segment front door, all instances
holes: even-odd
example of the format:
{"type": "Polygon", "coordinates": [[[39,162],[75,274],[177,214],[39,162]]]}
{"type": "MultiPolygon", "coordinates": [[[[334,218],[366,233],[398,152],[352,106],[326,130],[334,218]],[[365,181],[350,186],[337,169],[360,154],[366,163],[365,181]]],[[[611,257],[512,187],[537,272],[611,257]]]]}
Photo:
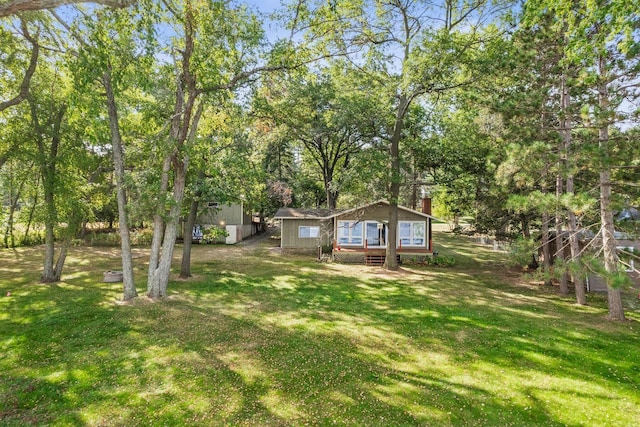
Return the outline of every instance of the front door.
{"type": "Polygon", "coordinates": [[[385,224],[377,222],[366,222],[366,238],[368,247],[386,247],[386,237],[387,227],[385,224]]]}

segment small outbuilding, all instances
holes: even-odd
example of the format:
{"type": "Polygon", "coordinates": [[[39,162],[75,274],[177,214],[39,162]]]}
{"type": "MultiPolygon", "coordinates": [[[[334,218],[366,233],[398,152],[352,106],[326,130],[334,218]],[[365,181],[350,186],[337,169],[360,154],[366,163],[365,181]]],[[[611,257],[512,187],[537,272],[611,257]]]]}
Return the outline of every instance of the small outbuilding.
{"type": "MultiPolygon", "coordinates": [[[[192,231],[192,242],[202,242],[205,238],[205,232],[207,228],[214,226],[219,228],[225,230],[227,235],[219,238],[216,242],[221,243],[234,244],[263,231],[263,224],[260,215],[252,213],[246,209],[243,201],[236,202],[229,202],[225,203],[212,201],[206,203],[197,217],[196,222],[192,231]]],[[[187,230],[183,230],[184,226],[184,219],[180,229],[182,232],[180,238],[187,234],[187,230]]]]}
{"type": "MultiPolygon", "coordinates": [[[[640,271],[638,268],[636,260],[640,252],[640,240],[624,233],[620,232],[616,232],[614,236],[616,240],[616,246],[621,265],[620,268],[626,272],[631,280],[633,287],[640,290],[640,271]]],[[[594,273],[590,273],[587,278],[586,286],[588,291],[599,291],[603,292],[607,291],[607,285],[605,279],[601,276],[594,273]]],[[[603,246],[599,239],[595,239],[593,243],[594,249],[599,249],[603,246]]]]}

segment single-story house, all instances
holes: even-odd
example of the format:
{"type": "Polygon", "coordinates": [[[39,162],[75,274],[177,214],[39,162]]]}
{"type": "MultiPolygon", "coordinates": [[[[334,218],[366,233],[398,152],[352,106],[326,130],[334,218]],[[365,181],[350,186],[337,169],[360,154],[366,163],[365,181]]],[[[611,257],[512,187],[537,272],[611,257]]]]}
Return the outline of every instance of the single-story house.
{"type": "MultiPolygon", "coordinates": [[[[625,270],[629,276],[633,284],[634,288],[640,289],[640,263],[636,262],[636,258],[640,252],[640,240],[621,232],[616,232],[615,236],[618,255],[621,261],[621,268],[625,270]]],[[[592,273],[588,275],[586,285],[588,291],[606,291],[607,287],[605,279],[602,276],[592,273]]],[[[601,241],[597,239],[594,246],[597,248],[601,248],[601,241]]]]}
{"type": "MultiPolygon", "coordinates": [[[[621,268],[625,270],[629,276],[635,288],[640,289],[640,264],[637,260],[640,253],[640,240],[634,236],[617,230],[614,234],[618,255],[621,261],[621,268]]],[[[582,230],[579,235],[579,243],[581,252],[589,251],[591,253],[599,253],[602,249],[602,239],[589,230],[582,230]]],[[[588,272],[585,284],[587,292],[607,292],[607,287],[605,278],[594,272],[588,272]]],[[[569,232],[564,230],[561,234],[563,251],[565,259],[571,259],[572,256],[570,247],[568,242],[569,238],[569,232]]],[[[557,239],[555,229],[550,232],[550,245],[551,263],[555,263],[555,258],[557,239]]],[[[544,259],[542,248],[538,248],[538,256],[541,264],[544,259]]]]}
{"type": "Polygon", "coordinates": [[[233,244],[243,240],[262,231],[262,222],[260,216],[253,214],[245,209],[244,202],[242,201],[235,203],[224,203],[212,201],[205,204],[203,211],[196,217],[196,224],[192,232],[192,239],[199,242],[203,239],[205,228],[212,226],[216,226],[226,230],[228,235],[220,241],[229,244],[233,244]]]}
{"type": "MultiPolygon", "coordinates": [[[[387,239],[389,218],[389,202],[381,200],[361,207],[350,209],[306,209],[280,208],[273,218],[281,221],[281,248],[286,251],[316,251],[321,248],[326,252],[330,251],[335,259],[346,261],[367,261],[368,257],[375,256],[379,258],[383,256],[389,243],[387,239]]],[[[431,199],[424,198],[422,212],[398,206],[397,238],[395,244],[400,258],[426,256],[432,254],[433,250],[431,234],[431,225],[433,218],[431,214],[431,199]]]]}

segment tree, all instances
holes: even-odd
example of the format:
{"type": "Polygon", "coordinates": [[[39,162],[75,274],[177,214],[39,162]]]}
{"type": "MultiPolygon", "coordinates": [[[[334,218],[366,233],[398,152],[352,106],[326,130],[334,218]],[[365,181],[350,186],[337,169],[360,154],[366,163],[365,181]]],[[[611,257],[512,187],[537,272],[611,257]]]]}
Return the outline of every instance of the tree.
{"type": "Polygon", "coordinates": [[[245,203],[256,200],[253,189],[263,177],[256,174],[253,155],[253,145],[245,131],[248,126],[243,108],[229,101],[219,105],[217,111],[210,107],[203,115],[200,133],[204,135],[208,133],[215,136],[201,136],[193,143],[191,167],[193,172],[185,194],[187,213],[183,231],[184,241],[180,274],[180,278],[191,278],[191,259],[192,233],[202,201],[214,201],[222,203],[243,201],[245,208],[252,208],[251,203],[245,203]]]}
{"type": "Polygon", "coordinates": [[[636,31],[639,21],[637,11],[640,6],[639,1],[602,0],[593,5],[584,5],[570,1],[550,2],[543,1],[530,4],[533,12],[546,11],[557,16],[559,24],[566,29],[567,44],[565,50],[567,62],[579,68],[582,84],[591,90],[593,94],[582,113],[589,118],[589,123],[597,132],[598,147],[596,161],[599,177],[598,181],[600,205],[600,232],[603,250],[603,261],[607,276],[609,311],[609,318],[613,320],[624,320],[624,315],[618,277],[624,272],[618,272],[618,258],[616,247],[612,207],[611,177],[613,148],[610,133],[611,127],[616,124],[621,116],[620,104],[622,99],[636,95],[637,81],[640,68],[640,60],[637,54],[639,43],[636,31]]]}
{"type": "MultiPolygon", "coordinates": [[[[128,201],[125,182],[125,153],[120,123],[117,95],[126,90],[133,90],[136,82],[145,73],[140,73],[140,67],[148,66],[149,62],[144,49],[150,50],[149,34],[152,34],[148,13],[141,7],[139,11],[111,10],[102,10],[93,15],[86,15],[72,27],[62,20],[53,11],[52,13],[76,41],[78,45],[71,66],[74,71],[77,86],[92,94],[96,86],[102,88],[104,95],[102,101],[106,107],[109,126],[110,143],[116,187],[123,279],[123,299],[128,300],[138,296],[134,281],[129,222],[128,201]]],[[[142,7],[147,2],[141,2],[142,7]]]]}
{"type": "Polygon", "coordinates": [[[216,3],[204,5],[185,0],[183,4],[167,2],[168,13],[180,25],[178,37],[174,39],[177,44],[171,48],[177,55],[174,62],[176,79],[174,84],[173,111],[168,119],[169,125],[168,134],[163,143],[164,151],[154,218],[154,230],[149,264],[147,294],[154,299],[167,296],[167,288],[177,229],[183,201],[192,146],[198,135],[198,126],[205,102],[220,102],[239,86],[248,82],[252,77],[261,72],[281,68],[281,65],[257,65],[257,54],[263,33],[259,21],[244,8],[229,2],[216,3]]]}
{"type": "Polygon", "coordinates": [[[512,40],[512,63],[510,72],[503,82],[500,98],[493,99],[494,109],[504,117],[508,132],[506,139],[517,142],[518,146],[510,147],[506,162],[501,167],[503,182],[505,177],[512,176],[519,190],[510,197],[510,205],[516,209],[533,209],[540,214],[541,243],[544,260],[544,279],[546,284],[551,285],[552,271],[551,259],[556,259],[561,294],[568,294],[568,277],[564,260],[564,231],[566,207],[562,205],[561,199],[566,199],[564,183],[566,178],[568,161],[565,145],[566,138],[571,136],[571,131],[565,124],[573,112],[563,108],[559,94],[563,72],[562,63],[564,44],[562,29],[557,27],[557,22],[552,14],[544,13],[531,20],[526,11],[512,40]],[[550,229],[555,221],[555,234],[551,236],[550,229]],[[551,244],[554,240],[556,250],[552,255],[551,244]]]}
{"type": "Polygon", "coordinates": [[[270,117],[276,126],[283,127],[286,140],[299,142],[304,148],[302,160],[309,160],[309,169],[317,172],[313,175],[319,175],[324,194],[324,199],[328,208],[335,209],[341,189],[341,176],[349,170],[353,158],[368,140],[365,129],[362,125],[374,112],[364,93],[352,89],[356,81],[343,78],[349,71],[342,67],[335,67],[320,74],[309,73],[292,75],[284,78],[283,89],[276,90],[283,96],[263,98],[257,108],[261,110],[258,114],[270,117]]]}
{"type": "Polygon", "coordinates": [[[31,86],[27,98],[30,113],[31,127],[30,134],[36,146],[34,157],[39,169],[43,192],[45,235],[45,254],[43,271],[41,279],[44,283],[60,281],[69,242],[79,228],[83,211],[78,198],[83,178],[74,171],[79,165],[83,148],[78,144],[79,140],[68,122],[70,114],[67,99],[70,94],[68,78],[58,69],[42,70],[35,85],[31,86]],[[62,242],[57,261],[55,259],[56,228],[62,235],[62,242]],[[66,224],[59,227],[59,223],[66,224]]]}
{"type": "MultiPolygon", "coordinates": [[[[445,1],[434,4],[425,1],[395,0],[389,2],[345,0],[323,3],[311,11],[306,2],[298,2],[294,7],[296,23],[304,16],[311,16],[310,28],[321,43],[319,48],[343,55],[365,72],[376,85],[369,89],[385,93],[393,106],[388,112],[387,130],[380,137],[388,142],[389,156],[389,217],[388,242],[395,242],[397,235],[398,202],[402,177],[401,170],[401,145],[404,135],[405,120],[411,104],[428,95],[434,99],[437,94],[471,83],[477,76],[470,64],[478,57],[488,37],[482,39],[479,16],[487,4],[484,0],[479,0],[461,4],[445,1]]],[[[396,244],[387,245],[385,268],[392,270],[398,269],[396,244]]]]}

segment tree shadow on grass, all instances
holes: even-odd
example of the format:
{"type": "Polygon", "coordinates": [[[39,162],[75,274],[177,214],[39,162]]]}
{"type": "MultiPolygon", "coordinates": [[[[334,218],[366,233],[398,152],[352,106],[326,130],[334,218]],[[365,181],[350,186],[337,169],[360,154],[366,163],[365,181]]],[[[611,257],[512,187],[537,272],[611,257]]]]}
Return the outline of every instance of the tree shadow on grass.
{"type": "MultiPolygon", "coordinates": [[[[8,314],[0,318],[1,354],[0,403],[3,424],[208,425],[322,425],[334,423],[345,425],[585,425],[585,419],[564,414],[590,401],[602,412],[594,415],[592,424],[604,424],[615,405],[610,399],[627,399],[626,416],[640,415],[637,393],[639,372],[631,361],[639,339],[621,325],[591,325],[583,319],[597,320],[598,310],[577,313],[578,308],[562,302],[554,304],[530,290],[521,291],[464,271],[409,272],[396,278],[356,269],[352,275],[344,269],[303,259],[251,255],[244,258],[214,259],[195,266],[202,279],[169,285],[173,297],[165,302],[119,306],[111,304],[121,285],[94,284],[90,277],[80,275],[58,286],[20,287],[20,299],[3,301],[8,314]]],[[[622,426],[626,420],[615,414],[608,420],[622,426]]]]}
{"type": "MultiPolygon", "coordinates": [[[[416,286],[400,286],[392,281],[384,280],[379,282],[348,279],[348,283],[323,278],[320,267],[317,273],[299,274],[295,280],[285,274],[266,278],[237,276],[220,281],[219,286],[232,288],[236,291],[228,294],[236,301],[246,298],[235,310],[227,311],[229,315],[241,318],[254,318],[261,324],[277,324],[286,329],[297,330],[316,339],[318,335],[331,334],[353,337],[343,331],[349,324],[367,339],[375,338],[375,332],[391,341],[421,340],[422,347],[438,343],[443,352],[458,363],[470,363],[478,360],[527,375],[532,372],[552,378],[558,375],[595,383],[608,389],[621,387],[630,393],[637,387],[637,376],[628,378],[624,384],[607,379],[603,374],[612,364],[628,372],[628,367],[617,358],[607,362],[593,359],[590,346],[582,342],[572,351],[554,347],[573,327],[573,319],[561,320],[573,309],[565,307],[565,313],[557,313],[555,309],[542,308],[534,301],[527,300],[509,305],[502,301],[490,301],[490,295],[474,308],[478,287],[466,288],[472,295],[445,297],[436,292],[429,301],[425,292],[416,292],[416,286]],[[549,328],[539,343],[530,332],[530,322],[543,322],[554,321],[557,328],[549,328]],[[374,337],[366,337],[367,329],[364,325],[374,332],[374,337]],[[588,360],[589,372],[585,373],[583,360],[588,360]],[[416,302],[425,303],[426,308],[415,307],[416,302]],[[254,302],[256,288],[262,290],[254,302]],[[548,364],[548,360],[555,360],[556,364],[548,364]],[[522,335],[529,335],[529,339],[523,339],[522,335]],[[442,331],[433,335],[433,330],[442,331]]],[[[374,340],[368,346],[383,347],[378,351],[358,347],[363,355],[372,354],[374,358],[398,357],[391,349],[374,340]]],[[[623,348],[632,350],[634,342],[622,343],[623,348]]],[[[609,336],[614,337],[618,331],[611,330],[609,336]]],[[[522,405],[528,412],[532,405],[522,405]]],[[[224,303],[227,310],[233,305],[224,303]]]]}

